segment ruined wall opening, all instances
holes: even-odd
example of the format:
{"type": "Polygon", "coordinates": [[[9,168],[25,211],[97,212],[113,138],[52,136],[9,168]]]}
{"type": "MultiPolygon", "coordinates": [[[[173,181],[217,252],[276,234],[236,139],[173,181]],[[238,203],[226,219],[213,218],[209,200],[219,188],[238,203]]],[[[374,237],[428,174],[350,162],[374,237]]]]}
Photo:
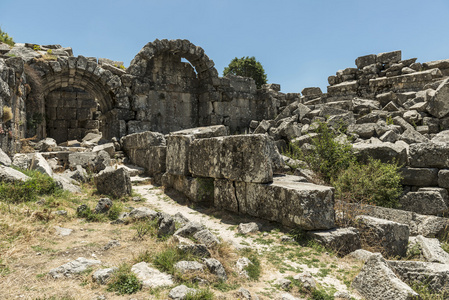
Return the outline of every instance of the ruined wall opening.
{"type": "Polygon", "coordinates": [[[99,118],[101,114],[98,103],[92,94],[80,88],[72,87],[61,87],[50,92],[45,99],[46,125],[47,136],[55,139],[57,143],[72,140],[80,140],[89,132],[100,133],[100,123],[99,118]]]}
{"type": "Polygon", "coordinates": [[[198,76],[191,64],[181,61],[181,56],[170,52],[166,52],[152,58],[148,63],[146,76],[151,82],[154,89],[147,94],[148,111],[138,111],[136,119],[151,122],[151,129],[165,133],[196,126],[198,123],[198,104],[199,100],[198,91],[199,81],[198,76]]]}

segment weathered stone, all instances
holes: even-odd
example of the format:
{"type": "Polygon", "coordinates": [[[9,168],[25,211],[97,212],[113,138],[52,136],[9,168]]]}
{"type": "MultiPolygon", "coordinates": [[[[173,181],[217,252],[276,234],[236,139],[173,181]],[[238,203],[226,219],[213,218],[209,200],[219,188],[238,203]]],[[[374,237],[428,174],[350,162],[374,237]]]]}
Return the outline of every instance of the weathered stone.
{"type": "Polygon", "coordinates": [[[30,169],[35,170],[41,173],[49,176],[52,177],[53,173],[53,172],[47,161],[45,159],[40,153],[35,153],[32,158],[30,165],[30,169]]]}
{"type": "Polygon", "coordinates": [[[108,281],[110,277],[117,269],[118,268],[107,268],[103,269],[100,269],[94,272],[92,276],[93,280],[98,283],[103,285],[108,283],[108,281]]]}
{"type": "Polygon", "coordinates": [[[56,141],[52,138],[45,138],[37,143],[34,147],[37,151],[44,152],[46,152],[53,151],[54,148],[58,146],[57,145],[56,141]]]}
{"type": "Polygon", "coordinates": [[[360,236],[358,230],[354,228],[351,227],[347,228],[337,228],[329,230],[323,231],[312,231],[306,232],[310,237],[327,248],[334,250],[338,255],[343,256],[349,253],[361,248],[360,236]]]}
{"type": "Polygon", "coordinates": [[[207,229],[203,229],[193,234],[193,237],[197,240],[202,244],[206,245],[206,247],[210,248],[216,245],[221,243],[217,237],[207,229]]]}
{"type": "Polygon", "coordinates": [[[191,272],[202,272],[205,266],[202,264],[196,261],[179,261],[173,266],[175,271],[179,272],[179,273],[183,274],[191,272]]]}
{"type": "Polygon", "coordinates": [[[368,139],[374,136],[375,132],[375,127],[376,129],[377,124],[373,123],[366,123],[364,124],[356,124],[348,126],[348,133],[354,133],[364,139],[368,139]]]}
{"type": "Polygon", "coordinates": [[[401,207],[401,209],[411,211],[422,214],[427,215],[439,215],[448,210],[447,204],[445,200],[439,192],[435,191],[420,191],[416,192],[410,192],[406,194],[399,199],[399,203],[401,207]]]}
{"type": "Polygon", "coordinates": [[[110,209],[112,207],[113,203],[109,198],[101,198],[98,202],[95,208],[94,212],[97,213],[107,213],[110,209]]]}
{"type": "Polygon", "coordinates": [[[400,139],[404,141],[408,144],[419,143],[428,143],[429,141],[428,139],[414,129],[406,129],[402,134],[400,137],[400,139]]]}
{"type": "Polygon", "coordinates": [[[358,69],[362,69],[366,66],[374,64],[377,62],[377,55],[373,54],[369,54],[371,55],[367,55],[359,57],[355,60],[355,64],[357,65],[358,69]]]}
{"type": "Polygon", "coordinates": [[[58,187],[64,190],[68,191],[72,193],[81,193],[82,191],[80,187],[72,183],[75,182],[66,177],[59,174],[53,174],[53,179],[58,187]]]}
{"type": "Polygon", "coordinates": [[[74,230],[69,228],[65,228],[57,226],[55,226],[55,228],[57,235],[64,237],[64,236],[68,236],[73,233],[74,230]]]}
{"type": "Polygon", "coordinates": [[[402,257],[406,255],[409,233],[409,229],[407,225],[402,224],[382,219],[366,216],[357,216],[355,225],[359,229],[361,237],[370,247],[374,247],[381,251],[386,255],[391,256],[400,256],[402,257]]]}
{"type": "Polygon", "coordinates": [[[203,262],[204,262],[211,273],[217,275],[218,279],[226,281],[227,279],[227,275],[225,270],[221,262],[216,259],[212,258],[208,258],[210,259],[204,259],[203,262]]]}
{"type": "Polygon", "coordinates": [[[158,237],[162,237],[166,236],[171,235],[175,232],[175,221],[171,215],[164,213],[158,213],[158,237]]]}
{"type": "Polygon", "coordinates": [[[391,163],[396,162],[400,165],[402,164],[406,164],[407,160],[407,153],[406,148],[387,142],[383,143],[373,144],[361,143],[357,143],[353,144],[353,148],[359,160],[363,162],[367,162],[370,157],[374,159],[378,159],[385,163],[391,163]]]}
{"type": "Polygon", "coordinates": [[[344,212],[354,217],[358,215],[366,215],[408,225],[410,230],[410,235],[422,235],[426,237],[443,237],[449,233],[449,219],[435,216],[417,214],[413,212],[396,209],[367,205],[362,205],[351,203],[338,202],[338,204],[344,212]]]}
{"type": "Polygon", "coordinates": [[[266,120],[262,120],[254,131],[253,133],[256,134],[263,134],[267,132],[271,127],[272,126],[270,122],[266,120]]]}
{"type": "Polygon", "coordinates": [[[200,257],[210,257],[211,255],[209,251],[205,245],[204,244],[200,244],[184,245],[182,244],[178,246],[178,248],[179,250],[185,253],[189,253],[200,257]]]}
{"type": "Polygon", "coordinates": [[[414,299],[420,295],[415,292],[406,284],[398,278],[390,268],[386,260],[379,254],[373,254],[366,262],[360,273],[356,277],[352,283],[352,287],[357,290],[360,294],[368,300],[376,300],[380,299],[391,300],[400,300],[398,299],[410,300],[414,299]]]}
{"type": "Polygon", "coordinates": [[[199,291],[193,288],[188,288],[188,287],[184,285],[180,285],[176,287],[172,289],[171,289],[168,295],[169,298],[175,300],[182,300],[186,299],[187,295],[195,296],[194,295],[199,291]]]}
{"type": "Polygon", "coordinates": [[[401,183],[404,185],[419,186],[438,186],[438,169],[434,168],[419,168],[405,167],[400,170],[403,178],[401,183]]]}
{"type": "Polygon", "coordinates": [[[408,261],[388,261],[389,267],[405,282],[409,284],[421,283],[428,287],[429,291],[435,293],[439,293],[442,291],[449,289],[449,264],[434,263],[430,262],[408,261]]]}
{"type": "Polygon", "coordinates": [[[86,152],[74,153],[70,153],[68,159],[69,164],[71,168],[76,168],[77,165],[83,166],[82,167],[87,170],[91,170],[94,172],[99,172],[103,170],[111,164],[111,160],[109,154],[104,151],[99,151],[98,153],[86,152]]]}
{"type": "Polygon", "coordinates": [[[440,143],[421,143],[417,144],[411,144],[409,150],[410,166],[415,167],[429,167],[445,169],[443,168],[449,168],[449,145],[440,143]]]}
{"type": "Polygon", "coordinates": [[[77,259],[60,266],[49,271],[49,275],[55,278],[67,277],[71,277],[74,275],[82,273],[84,271],[89,267],[96,265],[101,264],[101,261],[97,260],[91,260],[81,257],[77,259]]]}
{"type": "Polygon", "coordinates": [[[291,280],[284,278],[280,278],[274,281],[274,285],[280,286],[279,287],[280,289],[285,290],[290,290],[292,285],[292,284],[291,280]]]}
{"type": "Polygon", "coordinates": [[[382,63],[384,64],[389,63],[399,62],[401,59],[401,51],[399,50],[395,51],[382,53],[377,54],[377,62],[382,63]]]}
{"type": "Polygon", "coordinates": [[[188,223],[176,231],[174,234],[177,235],[184,237],[188,237],[192,236],[196,233],[205,229],[203,225],[197,222],[188,222],[188,223]]]}
{"type": "Polygon", "coordinates": [[[0,150],[0,165],[3,165],[9,167],[12,163],[12,161],[10,157],[1,149],[0,150]]]}
{"type": "Polygon", "coordinates": [[[219,178],[225,178],[238,181],[265,183],[272,181],[273,173],[272,159],[274,148],[273,143],[266,135],[240,135],[236,136],[232,136],[207,139],[199,139],[191,142],[189,163],[190,171],[197,176],[219,178]]]}
{"type": "Polygon", "coordinates": [[[0,181],[12,183],[13,182],[20,181],[24,182],[31,178],[29,177],[23,173],[12,168],[6,166],[0,165],[0,181]]]}
{"type": "Polygon", "coordinates": [[[254,233],[259,231],[261,227],[261,225],[254,222],[249,222],[251,223],[240,223],[238,226],[238,232],[241,234],[245,235],[249,233],[254,233]]]}
{"type": "Polygon", "coordinates": [[[383,135],[379,137],[380,140],[385,143],[388,142],[390,143],[394,143],[399,140],[400,136],[399,134],[392,130],[387,130],[383,135]]]}
{"type": "Polygon", "coordinates": [[[428,103],[427,107],[427,111],[433,116],[438,118],[442,118],[446,116],[449,112],[449,104],[447,100],[449,96],[449,79],[445,79],[439,86],[435,92],[435,94],[430,100],[428,103]]]}
{"type": "Polygon", "coordinates": [[[365,262],[370,258],[373,253],[369,251],[362,249],[358,249],[348,254],[347,256],[351,257],[357,260],[359,260],[365,262]]]}
{"type": "Polygon", "coordinates": [[[294,275],[293,278],[294,279],[300,282],[303,287],[307,290],[309,291],[313,291],[316,288],[317,284],[316,280],[313,277],[309,272],[306,271],[299,274],[294,275]]]}
{"type": "Polygon", "coordinates": [[[158,213],[155,211],[147,207],[140,207],[132,210],[129,215],[130,218],[139,220],[144,219],[148,219],[152,220],[158,217],[158,213]]]}
{"type": "Polygon", "coordinates": [[[165,173],[162,177],[162,185],[167,188],[172,188],[180,192],[186,196],[190,200],[196,203],[201,203],[205,205],[209,205],[213,202],[214,192],[214,178],[196,177],[184,176],[178,175],[174,175],[169,173],[165,173]]]}
{"type": "Polygon", "coordinates": [[[129,174],[127,170],[123,168],[116,169],[109,167],[102,171],[94,177],[95,184],[99,193],[110,195],[116,198],[119,198],[127,195],[131,195],[132,191],[131,181],[129,174]]]}
{"type": "Polygon", "coordinates": [[[155,288],[165,286],[170,286],[174,284],[172,276],[168,274],[161,272],[155,268],[151,268],[146,262],[141,262],[132,266],[131,271],[136,274],[137,277],[141,282],[144,287],[155,288]]]}
{"type": "Polygon", "coordinates": [[[419,246],[424,257],[428,262],[432,262],[445,264],[449,264],[449,253],[448,253],[442,249],[439,240],[435,238],[427,238],[420,235],[416,237],[415,241],[419,246]]]}
{"type": "Polygon", "coordinates": [[[262,184],[238,182],[233,182],[225,180],[215,180],[215,189],[214,206],[216,207],[247,214],[257,217],[279,222],[288,226],[298,226],[307,230],[329,229],[334,227],[333,188],[316,185],[308,183],[298,182],[296,176],[275,176],[273,184],[262,184]]]}

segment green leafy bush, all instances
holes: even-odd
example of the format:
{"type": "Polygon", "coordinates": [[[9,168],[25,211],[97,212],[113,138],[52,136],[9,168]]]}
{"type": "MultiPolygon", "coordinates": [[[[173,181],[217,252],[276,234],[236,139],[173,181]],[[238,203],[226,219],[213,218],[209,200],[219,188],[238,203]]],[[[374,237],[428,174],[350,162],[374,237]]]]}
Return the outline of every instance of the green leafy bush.
{"type": "Polygon", "coordinates": [[[335,198],[347,202],[370,204],[386,207],[397,207],[398,199],[402,192],[401,179],[402,179],[398,165],[394,163],[383,163],[379,160],[369,159],[367,163],[363,164],[357,161],[350,143],[342,143],[336,140],[336,133],[329,128],[326,123],[319,122],[317,130],[318,136],[312,139],[312,143],[313,149],[307,152],[302,151],[297,145],[291,144],[288,151],[284,154],[294,159],[301,160],[306,162],[310,169],[314,171],[325,183],[330,184],[336,188],[335,198]]]}
{"type": "Polygon", "coordinates": [[[290,144],[289,150],[287,151],[286,155],[294,159],[304,160],[312,170],[317,173],[327,182],[335,178],[343,170],[347,168],[356,161],[356,157],[352,150],[352,145],[349,143],[341,143],[335,139],[338,136],[330,129],[326,123],[318,122],[318,126],[317,130],[318,136],[312,139],[313,150],[309,151],[306,153],[294,144],[290,144]]]}
{"type": "Polygon", "coordinates": [[[38,196],[43,195],[49,195],[54,193],[59,190],[54,180],[50,177],[39,172],[35,171],[24,171],[24,173],[32,178],[24,182],[19,181],[11,183],[1,182],[0,185],[0,201],[3,201],[13,203],[19,203],[31,201],[36,201],[38,196]]]}
{"type": "Polygon", "coordinates": [[[223,71],[223,76],[230,74],[240,76],[254,78],[257,88],[261,88],[263,84],[267,83],[267,76],[263,67],[260,62],[257,61],[254,56],[252,57],[245,57],[239,58],[235,57],[230,63],[223,71]]]}
{"type": "Polygon", "coordinates": [[[13,37],[11,37],[5,32],[1,30],[1,27],[0,29],[0,42],[6,43],[7,44],[11,46],[14,46],[15,43],[14,42],[12,38],[13,37]]]}
{"type": "Polygon", "coordinates": [[[138,291],[143,287],[140,281],[132,271],[130,266],[126,264],[122,264],[124,265],[119,266],[118,271],[114,272],[109,281],[107,290],[115,292],[121,295],[128,294],[132,294],[138,291]]]}
{"type": "Polygon", "coordinates": [[[331,182],[335,189],[335,194],[336,198],[347,202],[353,202],[394,208],[397,207],[398,199],[402,192],[401,177],[399,170],[399,166],[395,164],[382,163],[381,161],[370,158],[367,164],[352,163],[347,169],[342,171],[335,180],[331,182]]]}

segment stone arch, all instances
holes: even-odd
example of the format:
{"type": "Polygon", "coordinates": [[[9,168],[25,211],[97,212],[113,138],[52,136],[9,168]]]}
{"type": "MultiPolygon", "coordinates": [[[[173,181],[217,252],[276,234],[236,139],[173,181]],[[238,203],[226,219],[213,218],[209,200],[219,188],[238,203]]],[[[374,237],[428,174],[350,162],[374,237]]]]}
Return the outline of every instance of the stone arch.
{"type": "Polygon", "coordinates": [[[156,39],[156,40],[145,45],[139,52],[131,62],[127,71],[130,74],[139,77],[144,77],[147,72],[147,62],[157,56],[167,52],[178,55],[188,60],[195,69],[202,84],[210,84],[217,87],[220,83],[217,70],[214,66],[214,62],[207,56],[202,48],[193,44],[189,41],[184,39],[169,40],[165,39],[161,40],[156,39]]]}
{"type": "MultiPolygon", "coordinates": [[[[98,104],[99,109],[104,115],[112,110],[115,106],[116,93],[122,84],[120,77],[105,69],[100,66],[95,59],[91,59],[81,56],[76,57],[60,57],[55,61],[38,61],[30,66],[41,76],[42,89],[42,93],[39,98],[41,99],[38,109],[39,113],[46,115],[47,96],[53,92],[61,89],[72,88],[81,90],[86,92],[92,96],[98,104]]],[[[47,136],[46,128],[47,124],[44,122],[39,126],[43,127],[39,131],[38,138],[42,138],[47,136]]]]}

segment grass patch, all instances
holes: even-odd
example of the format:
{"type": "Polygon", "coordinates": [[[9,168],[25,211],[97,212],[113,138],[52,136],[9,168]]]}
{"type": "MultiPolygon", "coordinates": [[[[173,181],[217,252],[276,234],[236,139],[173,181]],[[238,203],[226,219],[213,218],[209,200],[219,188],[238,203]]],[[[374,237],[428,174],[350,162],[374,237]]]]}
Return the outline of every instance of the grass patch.
{"type": "Polygon", "coordinates": [[[210,300],[214,299],[214,293],[208,288],[204,289],[197,290],[196,292],[190,292],[186,294],[185,300],[210,300]]]}
{"type": "Polygon", "coordinates": [[[55,181],[52,178],[37,171],[28,170],[22,172],[31,178],[25,182],[17,181],[12,183],[0,182],[0,201],[17,204],[18,203],[37,201],[38,196],[45,195],[49,195],[61,190],[57,186],[55,181]]]}
{"type": "Polygon", "coordinates": [[[128,294],[132,294],[138,292],[142,287],[140,281],[136,276],[131,270],[131,266],[127,264],[123,264],[119,266],[117,271],[113,273],[109,281],[107,289],[109,291],[115,292],[120,295],[128,294]]]}

